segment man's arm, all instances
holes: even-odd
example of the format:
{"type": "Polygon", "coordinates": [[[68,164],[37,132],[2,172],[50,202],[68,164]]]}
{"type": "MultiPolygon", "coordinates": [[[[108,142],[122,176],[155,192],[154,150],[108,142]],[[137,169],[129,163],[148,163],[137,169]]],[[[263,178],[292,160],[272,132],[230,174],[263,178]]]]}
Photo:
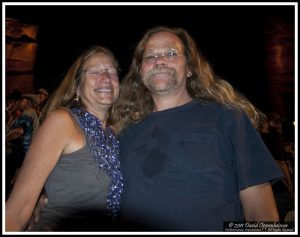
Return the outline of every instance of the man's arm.
{"type": "Polygon", "coordinates": [[[35,223],[39,222],[40,218],[40,211],[47,205],[48,201],[46,194],[43,192],[40,196],[38,201],[34,210],[28,226],[27,227],[26,231],[31,231],[35,223]]]}
{"type": "Polygon", "coordinates": [[[273,193],[271,183],[265,183],[250,187],[240,191],[240,196],[244,212],[245,220],[248,221],[279,221],[279,216],[275,200],[273,193]]]}

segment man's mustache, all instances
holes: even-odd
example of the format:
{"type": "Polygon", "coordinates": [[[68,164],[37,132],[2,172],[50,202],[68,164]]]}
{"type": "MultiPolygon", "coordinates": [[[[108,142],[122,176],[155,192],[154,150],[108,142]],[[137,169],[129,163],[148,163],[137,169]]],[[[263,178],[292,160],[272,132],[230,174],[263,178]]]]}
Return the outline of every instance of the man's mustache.
{"type": "Polygon", "coordinates": [[[151,78],[151,77],[156,75],[159,74],[167,74],[171,76],[172,76],[177,72],[174,69],[166,67],[162,68],[155,68],[150,70],[146,75],[147,78],[151,78]]]}

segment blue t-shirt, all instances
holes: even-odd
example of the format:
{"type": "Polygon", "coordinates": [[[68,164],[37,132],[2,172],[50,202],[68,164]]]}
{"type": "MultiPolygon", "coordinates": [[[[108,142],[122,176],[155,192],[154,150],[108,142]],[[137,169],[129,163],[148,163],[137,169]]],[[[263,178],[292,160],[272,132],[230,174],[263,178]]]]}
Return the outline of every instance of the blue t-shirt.
{"type": "Polygon", "coordinates": [[[251,186],[272,181],[282,176],[281,171],[246,115],[213,102],[199,102],[193,101],[181,106],[158,112],[152,113],[139,123],[130,126],[120,135],[121,155],[121,165],[124,181],[124,190],[121,203],[122,223],[131,230],[170,231],[223,231],[223,221],[243,221],[243,212],[239,196],[240,191],[251,186]]]}

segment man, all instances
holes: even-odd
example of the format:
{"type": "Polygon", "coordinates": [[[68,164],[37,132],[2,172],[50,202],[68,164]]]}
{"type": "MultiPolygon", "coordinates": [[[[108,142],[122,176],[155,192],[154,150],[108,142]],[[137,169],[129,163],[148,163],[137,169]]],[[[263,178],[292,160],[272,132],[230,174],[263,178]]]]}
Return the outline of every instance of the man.
{"type": "Polygon", "coordinates": [[[124,189],[121,205],[123,228],[128,230],[173,231],[223,231],[225,221],[278,221],[278,214],[270,182],[280,178],[282,174],[254,127],[258,124],[257,112],[248,100],[235,91],[226,81],[216,78],[211,67],[198,52],[195,42],[184,29],[176,28],[156,27],[147,31],[136,48],[130,70],[122,82],[120,98],[113,110],[113,117],[117,131],[121,131],[120,139],[121,151],[121,164],[124,180],[124,189]]]}

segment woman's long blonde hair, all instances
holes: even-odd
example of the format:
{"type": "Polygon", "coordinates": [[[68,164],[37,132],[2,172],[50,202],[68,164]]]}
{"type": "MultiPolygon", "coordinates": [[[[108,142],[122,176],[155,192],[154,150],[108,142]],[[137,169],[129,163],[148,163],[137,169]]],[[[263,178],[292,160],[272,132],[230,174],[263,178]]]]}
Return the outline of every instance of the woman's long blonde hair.
{"type": "Polygon", "coordinates": [[[191,97],[196,100],[211,100],[235,108],[240,111],[244,111],[248,116],[252,122],[255,128],[258,126],[259,117],[256,109],[245,96],[242,95],[238,92],[226,81],[220,78],[217,78],[212,68],[204,57],[200,53],[195,42],[187,32],[187,31],[181,28],[171,28],[163,26],[159,26],[148,30],[138,44],[134,52],[134,56],[128,73],[122,81],[120,88],[120,95],[112,109],[112,117],[116,131],[119,133],[130,123],[140,121],[151,112],[153,111],[154,103],[150,93],[146,87],[143,84],[140,78],[140,68],[142,63],[145,46],[149,38],[154,34],[160,32],[169,32],[174,34],[180,38],[183,44],[188,68],[192,71],[192,76],[187,79],[187,90],[191,97]]]}
{"type": "Polygon", "coordinates": [[[61,107],[70,108],[74,103],[74,101],[77,95],[76,92],[77,89],[80,84],[83,77],[82,74],[83,68],[88,60],[98,54],[104,54],[112,58],[114,64],[117,69],[118,67],[118,62],[116,58],[112,52],[108,48],[96,45],[85,50],[75,61],[71,66],[60,85],[56,90],[51,96],[45,105],[43,109],[40,117],[40,121],[43,122],[46,117],[49,113],[51,111],[57,108],[61,107]]]}

